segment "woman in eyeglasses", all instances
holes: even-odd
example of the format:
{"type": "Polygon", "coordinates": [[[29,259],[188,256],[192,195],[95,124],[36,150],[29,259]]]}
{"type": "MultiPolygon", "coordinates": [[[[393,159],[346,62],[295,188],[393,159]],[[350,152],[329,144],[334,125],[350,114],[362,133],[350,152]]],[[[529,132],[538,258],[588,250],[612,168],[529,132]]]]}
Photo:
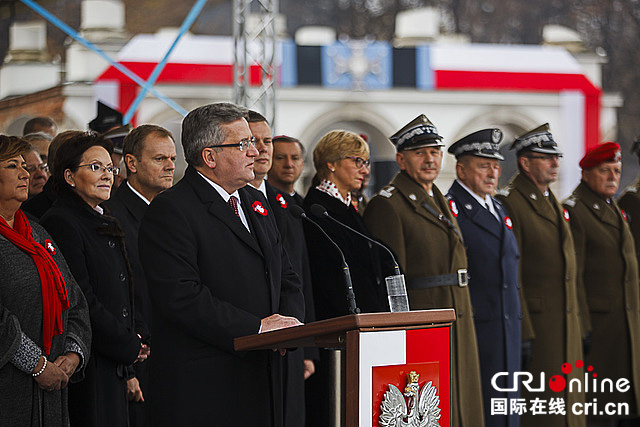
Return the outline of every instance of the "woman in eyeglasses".
{"type": "MultiPolygon", "coordinates": [[[[314,148],[313,157],[319,183],[309,190],[304,201],[304,208],[309,213],[314,203],[323,206],[331,216],[364,234],[370,235],[361,216],[352,203],[351,192],[360,188],[364,180],[369,174],[369,145],[357,134],[349,131],[335,130],[323,136],[314,148]]],[[[378,312],[389,311],[384,277],[393,274],[393,266],[387,254],[372,246],[363,238],[343,228],[326,218],[318,218],[317,221],[342,250],[349,266],[357,305],[362,312],[378,312]]],[[[319,235],[318,230],[305,224],[313,282],[313,286],[317,317],[319,320],[349,314],[340,259],[338,253],[324,237],[319,235]]]]}
{"type": "MultiPolygon", "coordinates": [[[[304,209],[311,217],[315,211],[313,205],[322,205],[330,216],[364,234],[370,236],[363,219],[352,203],[351,192],[360,188],[369,171],[369,146],[358,134],[349,131],[335,130],[323,136],[316,145],[313,152],[313,160],[317,175],[316,183],[309,190],[304,200],[304,209]]],[[[388,254],[354,233],[346,230],[326,217],[313,218],[341,249],[349,267],[357,307],[364,313],[389,311],[385,281],[385,277],[394,274],[393,264],[388,254]]],[[[349,307],[346,297],[345,282],[340,255],[328,240],[313,226],[305,222],[304,229],[308,249],[314,299],[317,321],[349,314],[349,307]]],[[[330,412],[328,396],[331,392],[331,352],[326,350],[321,350],[315,373],[306,382],[307,404],[307,426],[325,426],[330,424],[329,417],[330,412]]]]}
{"type": "Polygon", "coordinates": [[[123,233],[117,221],[100,205],[109,198],[116,170],[111,161],[112,143],[96,133],[82,133],[70,139],[57,150],[52,179],[54,188],[58,195],[58,199],[42,218],[41,222],[58,244],[87,300],[94,337],[84,381],[69,387],[69,412],[72,426],[127,426],[127,393],[140,393],[139,389],[127,390],[127,386],[138,384],[132,377],[132,364],[147,357],[148,350],[135,331],[131,270],[127,259],[123,233]]]}

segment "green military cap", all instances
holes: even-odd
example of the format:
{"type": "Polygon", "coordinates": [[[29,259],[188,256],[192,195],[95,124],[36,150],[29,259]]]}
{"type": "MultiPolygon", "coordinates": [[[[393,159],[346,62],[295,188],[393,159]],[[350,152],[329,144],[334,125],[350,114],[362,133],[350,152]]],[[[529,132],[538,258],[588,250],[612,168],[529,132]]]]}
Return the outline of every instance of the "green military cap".
{"type": "Polygon", "coordinates": [[[557,144],[554,140],[549,128],[549,124],[546,123],[516,138],[510,148],[511,149],[515,149],[518,157],[529,152],[535,152],[545,154],[551,154],[561,156],[563,154],[558,148],[557,144]]]}
{"type": "Polygon", "coordinates": [[[454,155],[458,159],[466,155],[470,155],[500,160],[504,160],[504,158],[499,152],[499,144],[503,137],[501,130],[496,128],[490,128],[474,132],[453,143],[448,149],[448,152],[454,155]]]}
{"type": "Polygon", "coordinates": [[[443,147],[442,136],[439,135],[436,128],[424,114],[421,114],[389,138],[391,142],[395,145],[398,152],[406,150],[411,150],[420,148],[433,146],[438,147],[443,147]]]}

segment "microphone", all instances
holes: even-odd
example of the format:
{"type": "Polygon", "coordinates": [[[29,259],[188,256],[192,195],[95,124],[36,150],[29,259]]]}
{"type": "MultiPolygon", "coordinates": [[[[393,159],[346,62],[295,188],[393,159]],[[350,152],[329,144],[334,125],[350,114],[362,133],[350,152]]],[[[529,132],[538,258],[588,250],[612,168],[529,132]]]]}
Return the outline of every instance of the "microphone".
{"type": "Polygon", "coordinates": [[[360,310],[356,304],[350,272],[343,253],[339,246],[334,242],[322,228],[321,226],[307,216],[303,208],[293,203],[289,208],[292,215],[296,218],[302,218],[315,226],[335,248],[339,254],[341,258],[346,288],[346,294],[350,314],[359,314],[360,310]]]}
{"type": "Polygon", "coordinates": [[[386,246],[332,217],[327,211],[325,207],[319,204],[313,204],[310,209],[312,214],[319,218],[325,217],[368,241],[384,249],[390,256],[394,264],[395,275],[391,276],[385,278],[389,307],[391,312],[406,312],[410,310],[404,277],[401,273],[397,262],[392,252],[386,246]]]}
{"type": "Polygon", "coordinates": [[[325,207],[319,204],[313,204],[310,209],[312,215],[318,218],[324,217],[329,219],[342,227],[347,229],[363,238],[372,243],[384,249],[390,256],[394,264],[395,275],[401,275],[400,271],[399,266],[392,252],[386,246],[379,242],[371,238],[347,225],[332,217],[327,211],[325,207]]]}

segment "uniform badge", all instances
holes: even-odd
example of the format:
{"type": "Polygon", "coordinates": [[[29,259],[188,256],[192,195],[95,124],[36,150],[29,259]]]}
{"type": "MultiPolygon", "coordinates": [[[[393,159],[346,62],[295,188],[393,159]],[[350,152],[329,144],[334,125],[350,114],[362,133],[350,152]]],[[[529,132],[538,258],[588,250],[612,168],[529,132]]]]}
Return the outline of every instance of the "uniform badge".
{"type": "Polygon", "coordinates": [[[393,384],[388,384],[388,389],[384,394],[380,407],[379,427],[435,427],[440,425],[439,421],[441,417],[440,401],[436,387],[430,381],[423,385],[421,390],[418,382],[419,378],[419,374],[415,371],[411,371],[407,376],[407,384],[403,393],[393,384]]]}
{"type": "Polygon", "coordinates": [[[594,209],[599,210],[600,208],[599,204],[598,203],[594,203],[593,206],[594,209]]]}
{"type": "Polygon", "coordinates": [[[623,218],[625,222],[629,222],[628,217],[625,211],[621,209],[621,213],[623,218]]]}
{"type": "Polygon", "coordinates": [[[287,203],[283,196],[281,194],[277,194],[276,199],[280,204],[282,207],[283,208],[287,209],[287,203]]]}
{"type": "Polygon", "coordinates": [[[384,188],[379,191],[379,195],[386,198],[390,198],[393,194],[393,192],[395,188],[394,186],[389,186],[384,188]]]}
{"type": "Polygon", "coordinates": [[[622,160],[622,155],[620,150],[616,150],[614,156],[614,162],[621,162],[622,160]]]}
{"type": "Polygon", "coordinates": [[[513,228],[513,224],[511,218],[509,216],[505,216],[505,219],[504,219],[506,227],[511,230],[513,228]]]}
{"type": "Polygon", "coordinates": [[[502,132],[498,129],[493,129],[491,137],[493,143],[497,144],[501,141],[502,137],[502,132]]]}
{"type": "Polygon", "coordinates": [[[472,205],[470,204],[465,204],[465,208],[468,210],[471,210],[472,209],[472,205]]]}
{"type": "Polygon", "coordinates": [[[458,218],[458,209],[456,204],[454,200],[449,200],[449,206],[452,213],[454,217],[458,218]]]}
{"type": "Polygon", "coordinates": [[[567,209],[563,209],[563,216],[566,221],[569,222],[570,218],[570,215],[567,209]]]}
{"type": "Polygon", "coordinates": [[[412,194],[409,195],[409,198],[414,201],[418,200],[417,199],[416,195],[412,193],[412,194]]]}
{"type": "Polygon", "coordinates": [[[55,255],[57,252],[56,248],[54,247],[49,239],[46,239],[44,243],[44,246],[46,249],[51,255],[55,255]]]}
{"type": "Polygon", "coordinates": [[[531,199],[536,200],[537,200],[537,195],[535,193],[531,193],[530,196],[531,199]]]}
{"type": "Polygon", "coordinates": [[[264,207],[259,201],[255,201],[252,205],[253,210],[263,216],[265,216],[267,215],[267,211],[264,207]]]}

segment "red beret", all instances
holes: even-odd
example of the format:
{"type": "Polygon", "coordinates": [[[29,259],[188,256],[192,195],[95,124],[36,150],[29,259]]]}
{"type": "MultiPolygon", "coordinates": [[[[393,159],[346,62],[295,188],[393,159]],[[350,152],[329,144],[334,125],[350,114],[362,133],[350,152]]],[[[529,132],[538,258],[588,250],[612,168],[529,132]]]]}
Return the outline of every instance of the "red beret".
{"type": "Polygon", "coordinates": [[[606,162],[620,162],[622,158],[619,144],[612,142],[606,142],[594,148],[587,152],[580,162],[579,165],[583,170],[592,168],[606,162]]]}

